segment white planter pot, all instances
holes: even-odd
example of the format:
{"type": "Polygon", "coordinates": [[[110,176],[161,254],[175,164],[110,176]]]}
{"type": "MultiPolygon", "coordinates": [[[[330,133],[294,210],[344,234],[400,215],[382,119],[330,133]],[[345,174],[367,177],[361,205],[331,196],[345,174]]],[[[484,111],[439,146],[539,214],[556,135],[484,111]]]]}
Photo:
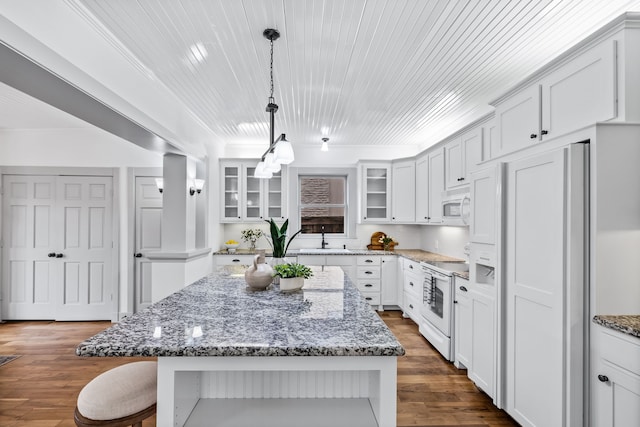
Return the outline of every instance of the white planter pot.
{"type": "Polygon", "coordinates": [[[296,277],[292,278],[280,278],[280,291],[290,291],[297,290],[302,288],[304,284],[304,277],[296,277]]]}

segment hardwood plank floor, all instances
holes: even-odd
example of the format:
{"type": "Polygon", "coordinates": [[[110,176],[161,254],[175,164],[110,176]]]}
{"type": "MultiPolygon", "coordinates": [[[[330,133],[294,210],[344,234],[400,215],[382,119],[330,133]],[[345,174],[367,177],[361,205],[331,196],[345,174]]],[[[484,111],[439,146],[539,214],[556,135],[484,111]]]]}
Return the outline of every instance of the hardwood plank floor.
{"type": "MultiPolygon", "coordinates": [[[[97,375],[116,366],[133,361],[154,359],[136,358],[84,358],[75,356],[75,348],[79,342],[110,326],[109,322],[63,322],[30,321],[26,322],[8,322],[0,325],[0,355],[16,354],[22,357],[0,367],[0,425],[6,427],[74,427],[73,412],[78,394],[84,385],[97,375]]],[[[494,407],[488,397],[477,389],[466,377],[466,371],[460,371],[441,357],[418,332],[417,326],[410,320],[402,318],[400,312],[386,311],[381,316],[408,352],[398,360],[398,427],[409,426],[513,426],[517,425],[507,414],[494,407]]],[[[155,426],[155,417],[144,422],[143,427],[155,426]]]]}

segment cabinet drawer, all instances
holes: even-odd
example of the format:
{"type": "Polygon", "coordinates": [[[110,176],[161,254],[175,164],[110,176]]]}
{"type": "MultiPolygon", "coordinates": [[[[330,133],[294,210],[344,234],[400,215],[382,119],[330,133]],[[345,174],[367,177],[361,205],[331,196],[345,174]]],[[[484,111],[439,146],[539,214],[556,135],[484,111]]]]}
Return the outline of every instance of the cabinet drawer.
{"type": "Polygon", "coordinates": [[[357,256],[357,265],[360,266],[379,266],[381,262],[380,257],[378,256],[357,256]]]}
{"type": "Polygon", "coordinates": [[[420,314],[420,305],[421,303],[417,297],[412,294],[405,292],[404,295],[404,303],[403,310],[414,322],[418,323],[420,314]]]}
{"type": "Polygon", "coordinates": [[[413,272],[405,272],[404,277],[404,292],[411,294],[415,296],[415,298],[420,298],[422,294],[423,290],[422,285],[423,287],[423,279],[422,275],[411,273],[413,272]]]}
{"type": "Polygon", "coordinates": [[[405,258],[403,261],[404,263],[402,268],[406,271],[410,271],[418,273],[421,272],[421,267],[419,262],[412,261],[405,258]]]}
{"type": "Polygon", "coordinates": [[[601,357],[606,360],[625,369],[626,370],[640,376],[640,339],[631,337],[627,338],[625,335],[602,327],[600,341],[601,357]]]}
{"type": "Polygon", "coordinates": [[[357,271],[357,278],[360,279],[379,279],[380,277],[380,268],[378,267],[366,267],[358,266],[357,271]]]}
{"type": "Polygon", "coordinates": [[[380,286],[380,280],[376,279],[369,280],[367,279],[358,279],[357,284],[358,289],[359,289],[363,292],[380,292],[381,287],[380,286]]]}
{"type": "Polygon", "coordinates": [[[218,255],[214,257],[216,265],[250,265],[253,263],[254,255],[218,255]]]}
{"type": "Polygon", "coordinates": [[[325,260],[326,264],[324,265],[337,266],[355,266],[356,262],[355,257],[351,255],[341,256],[343,255],[327,255],[325,260]]]}
{"type": "Polygon", "coordinates": [[[371,292],[373,293],[367,292],[361,292],[361,293],[365,299],[369,304],[373,306],[380,305],[380,295],[379,293],[371,292]]]}

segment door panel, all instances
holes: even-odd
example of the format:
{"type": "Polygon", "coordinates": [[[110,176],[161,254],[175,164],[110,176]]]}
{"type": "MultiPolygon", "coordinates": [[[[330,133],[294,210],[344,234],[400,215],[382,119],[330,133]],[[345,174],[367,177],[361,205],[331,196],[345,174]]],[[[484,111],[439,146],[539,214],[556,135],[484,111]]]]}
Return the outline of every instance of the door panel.
{"type": "Polygon", "coordinates": [[[3,175],[4,190],[2,224],[5,243],[2,260],[2,316],[6,319],[55,319],[55,301],[56,283],[53,266],[55,258],[48,257],[55,238],[54,234],[55,178],[48,176],[35,176],[3,175]]]}
{"type": "Polygon", "coordinates": [[[565,236],[564,229],[566,214],[564,199],[566,185],[564,173],[564,151],[557,151],[510,163],[508,167],[507,232],[507,281],[506,285],[507,309],[507,411],[523,426],[563,426],[563,351],[564,262],[565,236]]]}
{"type": "Polygon", "coordinates": [[[60,231],[62,246],[58,252],[63,256],[56,259],[62,270],[62,299],[59,304],[56,320],[102,320],[111,318],[112,302],[112,284],[114,280],[111,276],[112,230],[112,179],[108,177],[95,177],[63,176],[56,179],[59,191],[58,210],[62,216],[61,222],[63,226],[60,231]]]}
{"type": "Polygon", "coordinates": [[[134,311],[139,311],[150,305],[152,301],[151,296],[152,292],[151,263],[144,253],[161,250],[162,202],[162,195],[157,189],[154,177],[136,177],[135,236],[135,253],[141,255],[135,258],[135,270],[134,274],[135,286],[135,296],[134,311]]]}

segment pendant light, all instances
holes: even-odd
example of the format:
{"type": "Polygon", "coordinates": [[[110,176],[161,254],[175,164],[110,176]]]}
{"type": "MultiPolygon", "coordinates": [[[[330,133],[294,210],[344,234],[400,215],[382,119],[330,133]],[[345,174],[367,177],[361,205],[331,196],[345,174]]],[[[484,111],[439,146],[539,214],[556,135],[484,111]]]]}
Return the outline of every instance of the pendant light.
{"type": "Polygon", "coordinates": [[[281,134],[278,139],[274,140],[274,116],[278,109],[278,105],[275,103],[274,96],[273,67],[273,42],[280,37],[280,33],[274,29],[264,29],[263,36],[270,41],[270,93],[266,110],[270,115],[270,144],[268,149],[262,156],[261,160],[256,167],[254,174],[254,178],[271,178],[273,174],[279,172],[282,164],[289,164],[294,161],[295,157],[291,143],[286,140],[285,134],[281,134]]]}

